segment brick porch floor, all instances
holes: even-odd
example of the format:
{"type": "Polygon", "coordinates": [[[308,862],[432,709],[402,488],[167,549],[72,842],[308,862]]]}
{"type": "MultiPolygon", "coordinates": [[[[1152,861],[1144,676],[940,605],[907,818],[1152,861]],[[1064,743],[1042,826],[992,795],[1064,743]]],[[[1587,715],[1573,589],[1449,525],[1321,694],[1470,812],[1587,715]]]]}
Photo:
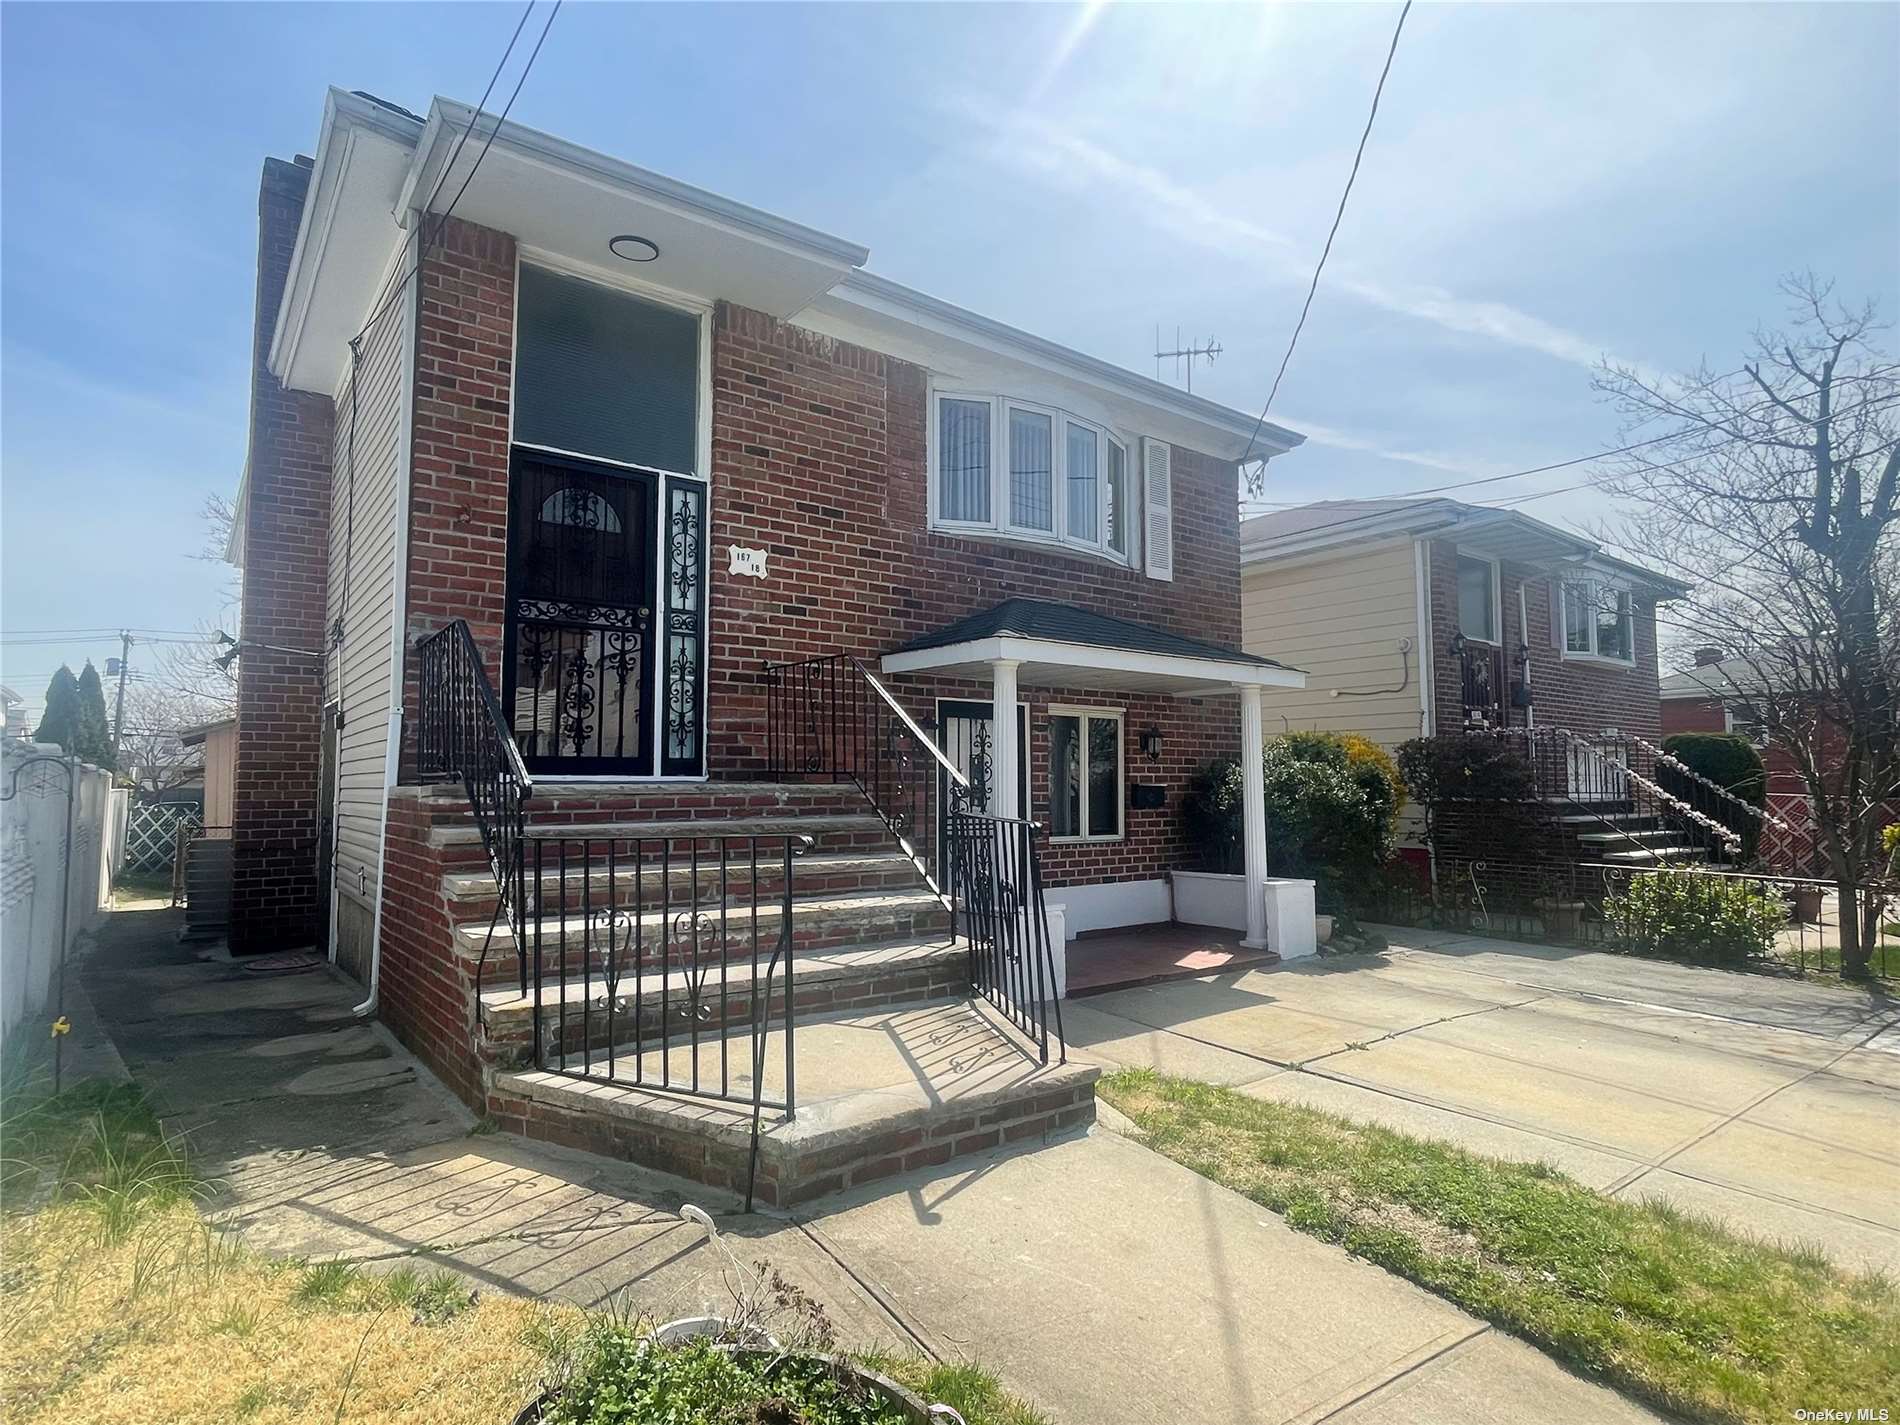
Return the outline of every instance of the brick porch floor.
{"type": "Polygon", "coordinates": [[[1068,990],[1073,997],[1136,985],[1204,975],[1279,961],[1273,952],[1242,949],[1239,931],[1172,923],[1155,924],[1083,933],[1070,942],[1068,949],[1068,990]]]}

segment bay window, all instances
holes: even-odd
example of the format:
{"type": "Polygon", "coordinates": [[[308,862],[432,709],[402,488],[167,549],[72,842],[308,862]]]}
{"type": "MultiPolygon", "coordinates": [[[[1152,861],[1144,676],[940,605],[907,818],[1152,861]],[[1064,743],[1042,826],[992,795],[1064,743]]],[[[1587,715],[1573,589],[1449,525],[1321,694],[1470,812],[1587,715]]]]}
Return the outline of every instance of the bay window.
{"type": "Polygon", "coordinates": [[[1049,721],[1050,793],[1050,831],[1052,838],[1075,840],[1118,840],[1123,834],[1122,780],[1122,715],[1119,711],[1052,709],[1049,721]]]}
{"type": "Polygon", "coordinates": [[[1562,650],[1566,657],[1597,658],[1628,663],[1635,659],[1634,623],[1632,599],[1629,591],[1590,581],[1566,581],[1560,588],[1561,617],[1559,622],[1562,650]]]}
{"type": "Polygon", "coordinates": [[[1138,505],[1141,494],[1130,479],[1127,444],[1103,426],[1053,409],[996,396],[937,393],[932,402],[931,525],[960,532],[975,529],[1076,547],[1128,565],[1137,561],[1137,522],[1131,502],[1138,505]]]}

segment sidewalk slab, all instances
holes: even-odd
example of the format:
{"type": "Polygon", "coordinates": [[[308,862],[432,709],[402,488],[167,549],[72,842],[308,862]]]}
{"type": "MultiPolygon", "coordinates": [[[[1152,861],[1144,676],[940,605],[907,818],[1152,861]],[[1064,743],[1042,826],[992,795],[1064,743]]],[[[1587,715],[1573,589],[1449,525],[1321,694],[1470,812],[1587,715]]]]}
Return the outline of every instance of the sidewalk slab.
{"type": "MultiPolygon", "coordinates": [[[[869,1282],[905,1321],[947,1355],[973,1355],[1066,1423],[1177,1419],[1203,1425],[1247,1425],[1313,1419],[1361,1398],[1486,1328],[1459,1309],[1370,1264],[1288,1228],[1279,1217],[1139,1145],[1098,1129],[1093,1135],[1032,1154],[910,1177],[903,1193],[844,1200],[810,1220],[813,1232],[869,1282]]],[[[1510,1401],[1564,1398],[1574,1381],[1540,1353],[1528,1350],[1488,1378],[1502,1411],[1510,1401]]],[[[1606,1411],[1540,1418],[1650,1420],[1651,1415],[1606,1411]]]]}

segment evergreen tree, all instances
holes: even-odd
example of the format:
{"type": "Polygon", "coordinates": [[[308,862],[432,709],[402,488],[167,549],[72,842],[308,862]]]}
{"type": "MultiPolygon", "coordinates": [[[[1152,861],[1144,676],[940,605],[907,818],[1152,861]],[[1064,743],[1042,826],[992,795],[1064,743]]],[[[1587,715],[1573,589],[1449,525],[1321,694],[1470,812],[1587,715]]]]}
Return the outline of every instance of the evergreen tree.
{"type": "Polygon", "coordinates": [[[94,665],[88,660],[76,682],[79,711],[78,744],[75,750],[80,759],[108,770],[114,770],[116,765],[102,682],[94,665]]]}
{"type": "Polygon", "coordinates": [[[47,687],[44,714],[33,735],[35,742],[55,744],[69,752],[75,750],[80,740],[81,706],[77,680],[68,667],[62,665],[52,676],[47,687]]]}

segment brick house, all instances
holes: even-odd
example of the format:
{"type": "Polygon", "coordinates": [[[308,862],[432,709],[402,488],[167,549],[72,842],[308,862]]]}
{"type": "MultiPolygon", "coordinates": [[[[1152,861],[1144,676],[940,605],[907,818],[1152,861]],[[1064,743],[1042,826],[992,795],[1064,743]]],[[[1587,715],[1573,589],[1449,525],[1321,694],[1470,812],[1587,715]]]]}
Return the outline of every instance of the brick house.
{"type": "MultiPolygon", "coordinates": [[[[1485,508],[1442,498],[1325,501],[1248,519],[1241,529],[1243,648],[1267,647],[1308,672],[1306,687],[1276,697],[1274,708],[1294,727],[1359,733],[1390,749],[1409,739],[1462,727],[1560,729],[1626,763],[1641,744],[1659,742],[1662,731],[1656,616],[1658,604],[1687,595],[1688,585],[1606,555],[1595,542],[1514,511],[1485,508]]],[[[1594,752],[1581,747],[1569,756],[1595,762],[1594,752]]]]}
{"type": "MultiPolygon", "coordinates": [[[[660,985],[683,973],[709,1036],[729,1018],[723,929],[718,1015],[707,1019],[700,923],[732,911],[728,858],[751,847],[751,908],[781,926],[816,1005],[863,1005],[969,993],[988,972],[953,933],[953,816],[1034,820],[1035,887],[1020,864],[965,871],[964,889],[991,897],[990,941],[1053,936],[1054,981],[1088,958],[1091,934],[1172,920],[1172,876],[1196,865],[1177,816],[1186,778],[1209,758],[1259,748],[1264,715],[1304,677],[1269,654],[1242,651],[1236,461],[1285,453],[1300,436],[1102,362],[869,274],[865,248],[556,139],[438,98],[426,116],[333,89],[315,158],[264,164],[250,446],[233,549],[244,570],[235,795],[234,950],[318,943],[368,990],[367,1003],[457,1091],[510,1126],[633,1153],[561,1093],[575,1075],[565,1014],[608,1013],[625,998],[617,933],[654,935],[660,985]],[[760,840],[803,853],[783,906],[757,888],[760,840]],[[675,885],[693,910],[685,946],[669,899],[675,885]]],[[[1231,924],[1251,950],[1311,947],[1311,901],[1270,878],[1253,836],[1231,924]]],[[[646,1154],[723,1181],[735,1170],[665,1136],[664,1109],[633,1096],[646,1154]]],[[[1034,1079],[1012,1091],[1035,1126],[1091,1112],[1072,1081],[1052,1092],[1034,1079]]],[[[978,984],[1010,1017],[1049,991],[978,984]]],[[[787,1147],[764,1170],[782,1199],[797,1189],[787,1147]]],[[[948,1152],[940,1123],[920,1151],[948,1152]]],[[[1005,979],[1025,961],[998,950],[1005,979]]]]}

